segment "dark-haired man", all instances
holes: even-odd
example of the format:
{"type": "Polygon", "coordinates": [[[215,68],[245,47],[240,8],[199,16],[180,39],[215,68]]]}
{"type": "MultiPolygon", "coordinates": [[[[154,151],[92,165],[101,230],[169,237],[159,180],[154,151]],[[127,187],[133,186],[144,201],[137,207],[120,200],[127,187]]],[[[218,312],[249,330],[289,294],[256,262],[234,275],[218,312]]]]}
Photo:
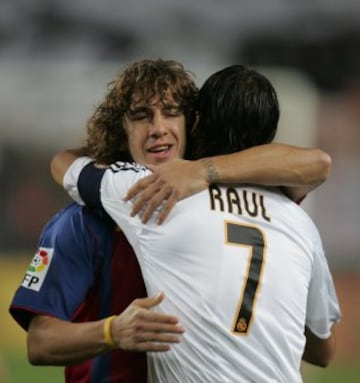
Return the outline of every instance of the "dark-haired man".
{"type": "MultiPolygon", "coordinates": [[[[135,269],[129,273],[129,264],[124,263],[124,259],[131,261],[131,253],[121,234],[116,234],[119,245],[115,252],[111,251],[112,230],[102,227],[90,211],[74,206],[64,212],[48,225],[41,241],[41,247],[55,248],[54,256],[49,264],[48,271],[36,293],[23,283],[16,295],[11,310],[17,320],[23,314],[29,327],[28,339],[30,360],[37,364],[72,364],[95,357],[92,361],[80,365],[85,367],[81,376],[90,376],[92,380],[110,379],[115,382],[125,378],[130,382],[144,376],[143,371],[132,364],[123,365],[124,358],[118,353],[120,349],[139,351],[160,351],[169,349],[169,344],[177,342],[182,329],[178,324],[178,318],[149,310],[164,300],[162,295],[131,302],[127,296],[129,307],[122,314],[118,305],[114,307],[114,302],[118,302],[117,296],[122,297],[126,287],[126,282],[121,289],[120,284],[126,277],[130,277],[127,283],[138,280],[140,276],[135,269]],[[62,302],[67,311],[60,313],[57,307],[43,306],[43,294],[47,295],[49,290],[58,292],[56,302],[62,302]],[[85,307],[90,315],[78,317],[76,307],[85,307]],[[67,294],[64,289],[75,284],[80,288],[72,289],[77,294],[67,294]],[[66,274],[58,272],[67,265],[71,266],[73,272],[66,274]],[[94,286],[97,299],[92,300],[94,286]],[[108,247],[100,246],[104,243],[111,243],[108,247]],[[74,249],[79,249],[74,257],[74,249]],[[90,291],[89,299],[84,300],[90,291]],[[108,283],[110,274],[112,283],[108,283]]],[[[186,123],[191,124],[193,117],[193,103],[196,90],[192,81],[177,62],[163,60],[145,60],[129,66],[112,85],[104,100],[96,110],[88,125],[88,151],[98,162],[107,164],[115,159],[128,159],[130,154],[139,163],[159,164],[184,155],[186,142],[186,123]]],[[[254,182],[264,173],[277,184],[285,178],[279,170],[283,169],[290,186],[298,182],[297,154],[288,157],[293,159],[283,167],[283,160],[273,156],[272,151],[265,148],[266,155],[273,159],[272,165],[260,173],[243,172],[245,176],[237,175],[237,181],[254,182]]],[[[224,178],[236,176],[238,165],[234,155],[223,163],[224,157],[211,159],[218,173],[224,172],[224,178]]],[[[196,190],[206,188],[208,181],[207,162],[194,161],[193,175],[198,174],[196,190]]],[[[79,372],[79,365],[69,369],[74,372],[68,381],[75,382],[79,372]]],[[[310,175],[319,174],[317,166],[310,168],[310,175]]],[[[54,172],[61,172],[61,167],[54,172]]]]}
{"type": "MultiPolygon", "coordinates": [[[[119,162],[106,169],[97,169],[85,158],[77,159],[64,176],[64,184],[71,194],[79,197],[77,188],[87,204],[97,207],[102,206],[124,231],[138,258],[148,293],[154,295],[161,291],[165,293],[165,300],[154,310],[176,314],[186,330],[181,343],[173,347],[166,353],[148,353],[150,381],[163,382],[251,382],[301,382],[300,369],[301,358],[318,365],[327,365],[335,353],[331,326],[340,319],[340,312],[334,287],[317,229],[310,219],[298,205],[291,201],[277,188],[256,187],[251,185],[219,185],[213,160],[209,157],[204,161],[211,184],[209,189],[181,201],[171,213],[164,225],[158,225],[154,216],[146,225],[137,217],[129,216],[134,204],[122,198],[134,183],[150,173],[146,166],[119,162]]],[[[199,124],[195,131],[194,152],[198,156],[224,155],[271,142],[276,132],[279,114],[276,93],[268,80],[256,71],[237,65],[215,73],[204,84],[199,93],[199,124]],[[217,119],[219,109],[221,118],[217,119]]],[[[113,340],[118,341],[115,322],[113,340]]]]}

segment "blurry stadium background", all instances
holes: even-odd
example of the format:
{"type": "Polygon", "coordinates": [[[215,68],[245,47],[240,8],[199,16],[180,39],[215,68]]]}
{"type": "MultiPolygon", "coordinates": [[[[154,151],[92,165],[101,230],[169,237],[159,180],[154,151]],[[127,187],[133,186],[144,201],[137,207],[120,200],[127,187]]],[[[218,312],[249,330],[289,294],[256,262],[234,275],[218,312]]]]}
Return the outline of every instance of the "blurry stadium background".
{"type": "Polygon", "coordinates": [[[31,367],[26,360],[25,334],[11,319],[7,311],[13,292],[21,280],[26,267],[34,253],[41,229],[49,217],[70,200],[52,181],[49,172],[49,159],[59,149],[78,146],[82,142],[86,120],[106,90],[106,85],[127,63],[144,58],[172,58],[180,61],[195,74],[199,87],[208,75],[226,65],[242,63],[256,67],[268,75],[279,92],[282,114],[278,140],[305,146],[319,146],[333,157],[333,173],[331,179],[308,197],[304,205],[319,228],[335,280],[344,318],[337,328],[337,355],[334,363],[325,370],[307,365],[303,366],[304,382],[326,382],[352,383],[360,380],[360,257],[359,250],[360,222],[360,3],[356,0],[314,0],[310,1],[262,0],[189,1],[143,0],[86,0],[2,0],[0,4],[0,214],[0,258],[1,278],[0,301],[0,383],[63,382],[61,368],[31,367]]]}

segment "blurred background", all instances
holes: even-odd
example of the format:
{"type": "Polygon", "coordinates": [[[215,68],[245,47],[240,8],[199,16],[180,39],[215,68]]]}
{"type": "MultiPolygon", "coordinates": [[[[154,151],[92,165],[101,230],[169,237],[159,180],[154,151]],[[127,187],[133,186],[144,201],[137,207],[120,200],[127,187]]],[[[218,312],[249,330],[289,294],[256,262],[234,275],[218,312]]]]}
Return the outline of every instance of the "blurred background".
{"type": "Polygon", "coordinates": [[[31,367],[26,360],[25,332],[12,321],[7,311],[10,301],[34,253],[42,227],[53,214],[71,200],[52,182],[49,171],[49,160],[56,151],[81,144],[87,119],[106,91],[106,84],[131,61],[146,58],[169,58],[178,60],[194,73],[199,86],[213,72],[227,65],[240,63],[252,66],[269,76],[278,91],[282,112],[277,140],[308,147],[317,146],[328,152],[333,160],[333,173],[331,178],[308,197],[303,205],[315,221],[322,236],[343,312],[343,320],[336,328],[338,352],[334,363],[326,370],[303,365],[304,382],[360,382],[360,311],[359,306],[360,274],[359,238],[360,234],[360,3],[356,0],[223,0],[170,1],[166,0],[86,0],[2,0],[0,5],[0,262],[2,285],[0,292],[0,383],[46,382],[59,383],[63,381],[61,368],[31,367]]]}

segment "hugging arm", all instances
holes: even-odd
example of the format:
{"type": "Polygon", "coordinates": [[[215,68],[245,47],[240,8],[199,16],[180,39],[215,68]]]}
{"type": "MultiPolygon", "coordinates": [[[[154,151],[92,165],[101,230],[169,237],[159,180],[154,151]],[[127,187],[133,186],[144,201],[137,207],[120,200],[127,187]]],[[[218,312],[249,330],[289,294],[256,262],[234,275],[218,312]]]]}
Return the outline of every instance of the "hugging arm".
{"type": "Polygon", "coordinates": [[[136,183],[129,191],[127,198],[138,197],[132,213],[136,214],[146,205],[142,218],[145,223],[156,209],[165,199],[166,201],[159,217],[159,223],[163,222],[176,202],[193,194],[205,189],[212,183],[226,183],[231,184],[241,183],[271,186],[282,186],[285,193],[294,201],[299,201],[307,194],[323,182],[329,177],[331,169],[331,159],[328,154],[319,149],[302,148],[284,144],[273,143],[255,147],[231,154],[211,157],[194,161],[187,161],[178,159],[159,166],[148,166],[154,173],[136,183]]]}
{"type": "Polygon", "coordinates": [[[331,159],[328,154],[319,149],[305,148],[298,147],[285,144],[273,143],[254,147],[232,154],[225,156],[217,156],[210,159],[214,166],[215,170],[208,169],[208,179],[209,183],[213,182],[230,183],[246,183],[273,186],[282,186],[289,197],[295,201],[300,199],[323,182],[329,177],[331,168],[331,159]],[[214,179],[210,176],[214,173],[214,179]]]}
{"type": "MultiPolygon", "coordinates": [[[[145,223],[161,203],[166,200],[159,218],[159,223],[163,222],[177,201],[204,190],[212,183],[242,183],[272,186],[282,186],[286,194],[294,201],[298,201],[328,178],[331,170],[331,159],[328,154],[319,149],[302,148],[284,144],[273,143],[255,147],[231,154],[211,157],[194,161],[189,161],[177,159],[159,166],[148,166],[153,173],[139,181],[130,189],[126,199],[139,195],[132,211],[134,216],[146,205],[142,218],[145,223]]],[[[79,150],[59,152],[51,161],[51,169],[54,179],[61,185],[66,170],[78,156],[79,150]]]]}

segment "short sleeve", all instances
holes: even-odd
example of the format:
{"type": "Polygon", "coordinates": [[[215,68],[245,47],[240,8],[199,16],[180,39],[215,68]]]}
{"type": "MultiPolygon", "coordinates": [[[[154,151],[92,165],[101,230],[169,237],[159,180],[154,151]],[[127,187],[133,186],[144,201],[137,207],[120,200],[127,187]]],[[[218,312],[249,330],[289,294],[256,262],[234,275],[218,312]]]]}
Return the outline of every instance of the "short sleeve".
{"type": "Polygon", "coordinates": [[[37,250],[25,273],[23,280],[14,295],[10,308],[10,313],[13,317],[23,328],[27,329],[32,314],[40,314],[52,316],[65,320],[70,320],[76,310],[83,301],[95,282],[96,274],[103,253],[109,250],[107,243],[108,236],[100,224],[96,225],[84,216],[84,208],[73,203],[49,222],[42,233],[37,250]]]}
{"type": "Polygon", "coordinates": [[[328,338],[331,334],[331,328],[333,324],[341,319],[341,313],[337,296],[334,284],[322,246],[318,245],[315,252],[314,257],[313,270],[309,288],[309,292],[307,306],[307,312],[306,325],[317,337],[324,339],[328,338]]]}

